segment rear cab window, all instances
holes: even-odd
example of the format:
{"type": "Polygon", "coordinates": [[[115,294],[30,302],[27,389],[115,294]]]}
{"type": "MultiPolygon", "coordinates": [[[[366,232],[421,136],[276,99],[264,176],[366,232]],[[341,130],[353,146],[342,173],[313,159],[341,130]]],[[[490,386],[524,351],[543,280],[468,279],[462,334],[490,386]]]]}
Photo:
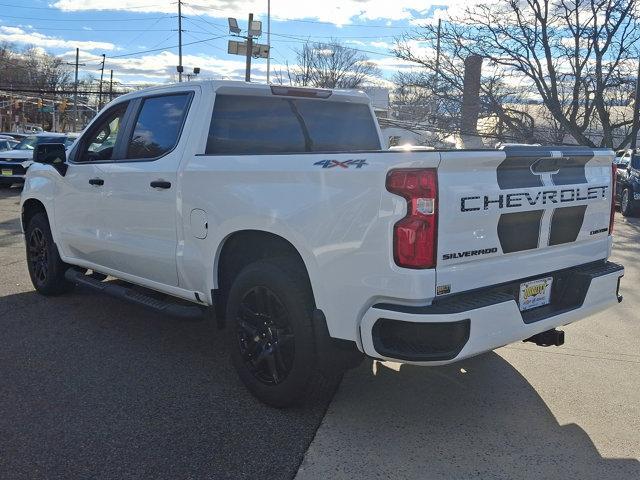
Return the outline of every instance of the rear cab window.
{"type": "Polygon", "coordinates": [[[376,126],[368,104],[329,100],[274,96],[258,96],[223,94],[217,93],[205,153],[228,155],[294,153],[317,152],[342,152],[366,150],[380,150],[381,146],[376,126]]]}

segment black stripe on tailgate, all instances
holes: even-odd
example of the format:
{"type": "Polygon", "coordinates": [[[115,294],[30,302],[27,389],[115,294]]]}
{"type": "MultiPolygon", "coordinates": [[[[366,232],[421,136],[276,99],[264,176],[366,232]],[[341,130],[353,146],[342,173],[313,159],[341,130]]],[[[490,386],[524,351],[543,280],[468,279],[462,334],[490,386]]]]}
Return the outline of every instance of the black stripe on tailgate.
{"type": "Polygon", "coordinates": [[[556,245],[573,242],[575,241],[582,227],[587,206],[585,205],[579,205],[581,206],[565,207],[555,209],[551,222],[549,241],[549,245],[556,245]]]}
{"type": "Polygon", "coordinates": [[[501,215],[499,220],[497,229],[499,239],[503,253],[510,253],[525,250],[534,249],[538,247],[542,216],[545,210],[533,210],[533,211],[509,213],[501,215]]]}

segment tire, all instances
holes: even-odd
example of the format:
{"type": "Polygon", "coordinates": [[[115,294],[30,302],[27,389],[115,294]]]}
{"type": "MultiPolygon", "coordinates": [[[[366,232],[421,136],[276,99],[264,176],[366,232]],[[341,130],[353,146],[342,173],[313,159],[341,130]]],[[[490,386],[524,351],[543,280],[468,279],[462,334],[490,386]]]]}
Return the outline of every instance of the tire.
{"type": "Polygon", "coordinates": [[[341,379],[341,372],[329,368],[318,351],[312,321],[315,306],[312,293],[306,273],[296,258],[283,257],[275,259],[257,261],[244,268],[235,279],[230,288],[226,309],[227,329],[231,346],[231,360],[243,383],[252,394],[262,402],[278,408],[283,408],[322,398],[334,391],[341,379]]]}
{"type": "Polygon", "coordinates": [[[620,211],[624,217],[628,217],[635,216],[635,208],[633,207],[632,194],[630,188],[625,188],[622,193],[621,197],[620,206],[620,211]]]}
{"type": "Polygon", "coordinates": [[[38,212],[30,219],[25,232],[26,254],[29,273],[34,289],[45,296],[57,295],[73,290],[74,285],[66,280],[63,273],[71,266],[64,263],[60,258],[57,247],[54,243],[46,213],[38,212]]]}

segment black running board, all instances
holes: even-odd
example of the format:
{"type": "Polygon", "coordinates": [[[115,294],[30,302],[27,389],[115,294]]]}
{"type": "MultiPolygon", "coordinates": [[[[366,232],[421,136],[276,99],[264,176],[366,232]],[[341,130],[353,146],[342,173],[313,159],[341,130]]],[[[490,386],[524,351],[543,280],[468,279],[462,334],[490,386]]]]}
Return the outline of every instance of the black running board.
{"type": "Polygon", "coordinates": [[[92,289],[146,308],[157,313],[164,314],[180,318],[186,320],[204,320],[205,308],[195,305],[191,306],[183,305],[156,299],[127,287],[111,283],[106,283],[73,268],[69,268],[65,273],[65,277],[69,282],[92,289]]]}

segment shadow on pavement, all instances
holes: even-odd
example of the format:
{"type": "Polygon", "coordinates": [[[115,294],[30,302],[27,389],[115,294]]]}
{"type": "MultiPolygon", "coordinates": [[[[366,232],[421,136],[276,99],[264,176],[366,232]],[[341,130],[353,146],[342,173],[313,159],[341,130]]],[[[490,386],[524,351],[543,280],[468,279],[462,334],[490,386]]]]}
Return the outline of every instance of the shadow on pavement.
{"type": "Polygon", "coordinates": [[[640,478],[640,463],[633,459],[609,459],[601,456],[585,431],[575,424],[559,425],[543,400],[520,373],[497,354],[491,353],[446,367],[426,368],[404,365],[397,371],[379,362],[368,362],[345,379],[329,410],[303,463],[297,478],[323,478],[323,472],[332,472],[332,478],[467,479],[635,479],[640,478]]]}
{"type": "Polygon", "coordinates": [[[117,300],[80,290],[70,294],[48,299],[32,292],[0,297],[0,476],[3,480],[50,478],[152,478],[157,479],[292,478],[322,418],[330,398],[321,399],[313,406],[291,410],[276,410],[259,403],[244,390],[229,362],[228,340],[208,321],[187,323],[151,313],[117,300]]]}
{"type": "Polygon", "coordinates": [[[9,198],[16,197],[14,198],[19,198],[22,191],[22,186],[18,185],[13,186],[9,188],[5,187],[0,188],[0,199],[9,198]]]}
{"type": "Polygon", "coordinates": [[[19,208],[20,194],[22,189],[13,187],[9,189],[5,188],[0,188],[0,200],[3,200],[3,208],[0,212],[0,247],[14,246],[22,241],[21,232],[21,227],[19,217],[20,206],[19,208]]]}

